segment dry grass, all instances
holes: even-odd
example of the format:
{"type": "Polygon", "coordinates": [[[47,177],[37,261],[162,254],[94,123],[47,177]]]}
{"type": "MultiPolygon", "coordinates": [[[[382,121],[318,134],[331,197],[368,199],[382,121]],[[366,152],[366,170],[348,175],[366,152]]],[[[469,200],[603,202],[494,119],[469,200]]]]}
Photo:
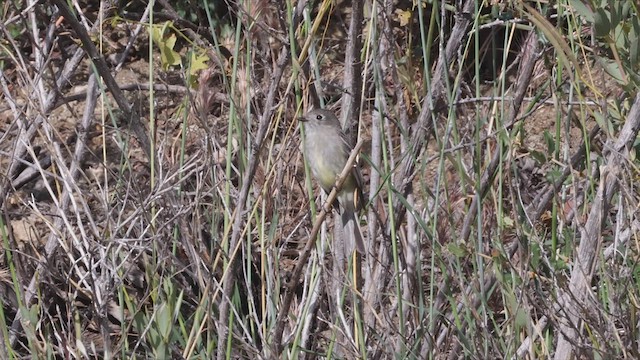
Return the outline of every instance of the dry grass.
{"type": "MultiPolygon", "coordinates": [[[[633,4],[608,30],[619,37],[612,43],[598,17],[574,2],[500,4],[476,9],[474,1],[413,6],[411,2],[322,1],[316,4],[260,1],[211,5],[159,2],[152,14],[142,2],[100,9],[93,2],[76,4],[83,16],[73,17],[62,0],[52,0],[29,7],[17,0],[0,8],[0,91],[0,237],[3,242],[0,272],[2,335],[0,358],[377,358],[492,359],[515,358],[640,358],[638,343],[639,163],[637,159],[640,106],[632,45],[637,12],[633,4]],[[358,161],[365,177],[367,204],[360,220],[368,244],[365,256],[344,257],[333,221],[330,195],[321,197],[305,165],[297,116],[315,106],[328,107],[340,115],[354,142],[363,145],[358,161]]],[[[606,3],[609,16],[619,10],[606,3]]]]}

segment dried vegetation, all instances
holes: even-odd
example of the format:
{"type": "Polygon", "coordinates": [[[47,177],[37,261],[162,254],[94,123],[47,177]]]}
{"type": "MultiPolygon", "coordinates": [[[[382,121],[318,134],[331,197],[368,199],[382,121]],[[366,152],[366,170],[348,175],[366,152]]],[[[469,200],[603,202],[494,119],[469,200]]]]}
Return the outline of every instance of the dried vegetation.
{"type": "Polygon", "coordinates": [[[158,0],[153,8],[142,2],[118,3],[51,0],[38,2],[12,1],[0,5],[0,234],[1,358],[371,358],[376,359],[639,358],[640,234],[639,148],[640,108],[637,4],[631,1],[476,2],[344,1],[233,1],[208,3],[158,0]],[[334,229],[330,195],[321,197],[305,166],[297,115],[319,105],[334,110],[358,148],[367,191],[361,225],[367,241],[367,254],[350,257],[342,253],[339,231],[334,229]]]}

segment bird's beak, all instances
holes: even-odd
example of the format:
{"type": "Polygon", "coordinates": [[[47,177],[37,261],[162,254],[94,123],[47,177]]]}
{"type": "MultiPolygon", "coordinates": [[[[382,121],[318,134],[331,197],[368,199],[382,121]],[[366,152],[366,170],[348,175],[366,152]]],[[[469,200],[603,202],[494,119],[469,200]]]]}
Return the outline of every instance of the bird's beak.
{"type": "Polygon", "coordinates": [[[304,117],[299,117],[297,118],[299,122],[307,122],[306,118],[304,117]]]}

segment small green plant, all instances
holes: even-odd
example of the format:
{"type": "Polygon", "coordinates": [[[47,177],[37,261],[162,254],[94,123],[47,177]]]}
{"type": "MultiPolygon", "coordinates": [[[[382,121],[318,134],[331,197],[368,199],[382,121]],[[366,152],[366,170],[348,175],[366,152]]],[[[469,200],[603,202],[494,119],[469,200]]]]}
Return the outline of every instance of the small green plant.
{"type": "Polygon", "coordinates": [[[180,30],[175,27],[170,20],[161,24],[155,24],[151,26],[151,36],[155,45],[159,48],[161,60],[162,69],[167,70],[172,67],[177,66],[188,66],[189,70],[188,77],[188,82],[191,86],[195,86],[196,82],[196,75],[199,70],[206,69],[209,58],[206,54],[206,50],[191,44],[194,48],[183,57],[176,49],[177,35],[188,41],[190,40],[180,30]]]}

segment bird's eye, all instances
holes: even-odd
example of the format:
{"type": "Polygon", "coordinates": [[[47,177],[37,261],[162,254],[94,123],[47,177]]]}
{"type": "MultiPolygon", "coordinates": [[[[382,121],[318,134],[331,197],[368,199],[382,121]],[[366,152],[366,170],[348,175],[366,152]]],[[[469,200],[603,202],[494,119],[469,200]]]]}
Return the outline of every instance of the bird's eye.
{"type": "Polygon", "coordinates": [[[317,115],[316,116],[316,120],[322,120],[323,118],[323,116],[319,114],[317,115]]]}

